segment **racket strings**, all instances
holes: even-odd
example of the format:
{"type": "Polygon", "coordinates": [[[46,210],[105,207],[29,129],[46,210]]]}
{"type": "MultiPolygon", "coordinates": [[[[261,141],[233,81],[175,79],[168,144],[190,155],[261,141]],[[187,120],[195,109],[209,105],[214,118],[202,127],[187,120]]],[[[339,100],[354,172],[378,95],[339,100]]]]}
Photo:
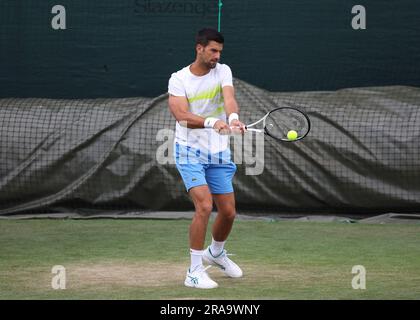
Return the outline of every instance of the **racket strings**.
{"type": "Polygon", "coordinates": [[[287,135],[289,131],[293,130],[297,132],[298,138],[303,136],[307,133],[309,129],[309,125],[307,120],[305,116],[299,111],[291,108],[282,108],[284,109],[279,109],[272,112],[268,115],[265,121],[265,128],[268,134],[276,138],[280,139],[287,140],[287,135]]]}

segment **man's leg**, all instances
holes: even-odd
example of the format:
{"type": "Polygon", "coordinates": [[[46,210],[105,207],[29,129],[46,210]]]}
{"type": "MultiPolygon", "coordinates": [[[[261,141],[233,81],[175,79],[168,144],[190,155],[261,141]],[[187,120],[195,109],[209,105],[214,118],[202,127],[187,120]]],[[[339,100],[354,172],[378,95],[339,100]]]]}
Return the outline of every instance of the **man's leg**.
{"type": "Polygon", "coordinates": [[[203,250],[205,241],[206,231],[210,215],[212,211],[213,205],[212,198],[211,194],[207,185],[203,185],[194,187],[189,190],[189,194],[193,201],[195,208],[195,213],[192,220],[190,227],[189,237],[190,241],[190,248],[196,250],[203,250]]]}
{"type": "Polygon", "coordinates": [[[224,242],[228,237],[232,228],[236,213],[234,193],[228,193],[226,194],[214,194],[213,197],[215,203],[218,211],[218,213],[212,227],[212,235],[214,240],[218,242],[224,242]]]}
{"type": "Polygon", "coordinates": [[[191,265],[188,271],[184,284],[189,287],[193,287],[205,289],[217,288],[217,283],[210,279],[203,265],[203,261],[202,261],[204,250],[203,250],[208,222],[212,209],[212,198],[209,189],[207,185],[200,185],[190,189],[189,193],[193,201],[195,207],[195,211],[190,228],[190,243],[191,265]]]}
{"type": "Polygon", "coordinates": [[[232,191],[232,193],[220,194],[213,194],[213,198],[216,204],[218,211],[218,213],[212,227],[212,235],[213,237],[211,245],[206,249],[203,255],[203,259],[208,263],[220,267],[228,277],[237,278],[242,277],[243,273],[240,267],[230,259],[227,257],[226,250],[224,250],[224,245],[231,231],[236,214],[234,194],[232,191]]]}
{"type": "Polygon", "coordinates": [[[218,287],[217,283],[210,279],[203,264],[203,250],[208,222],[212,209],[213,200],[205,177],[205,172],[206,166],[198,161],[196,150],[182,145],[176,144],[174,158],[175,156],[176,165],[188,192],[193,201],[195,208],[195,213],[192,220],[189,231],[191,264],[187,272],[184,284],[189,287],[208,289],[218,287]]]}

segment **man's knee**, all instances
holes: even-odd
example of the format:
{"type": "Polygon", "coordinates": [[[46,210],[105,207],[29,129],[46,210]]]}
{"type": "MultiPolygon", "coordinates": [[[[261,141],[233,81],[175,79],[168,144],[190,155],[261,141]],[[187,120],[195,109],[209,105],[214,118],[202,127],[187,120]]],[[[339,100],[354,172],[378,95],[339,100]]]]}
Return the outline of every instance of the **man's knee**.
{"type": "Polygon", "coordinates": [[[210,216],[211,213],[213,209],[213,204],[211,199],[207,200],[208,199],[200,201],[196,204],[196,214],[206,217],[210,216]]]}
{"type": "Polygon", "coordinates": [[[219,214],[220,214],[226,219],[230,220],[234,220],[236,216],[236,211],[234,206],[225,206],[219,210],[219,214]]]}

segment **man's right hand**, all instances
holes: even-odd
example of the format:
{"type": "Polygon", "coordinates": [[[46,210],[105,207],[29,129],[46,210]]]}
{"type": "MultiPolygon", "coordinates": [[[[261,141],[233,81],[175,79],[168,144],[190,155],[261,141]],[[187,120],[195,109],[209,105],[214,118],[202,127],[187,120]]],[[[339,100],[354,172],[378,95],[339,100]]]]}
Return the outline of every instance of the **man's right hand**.
{"type": "Polygon", "coordinates": [[[214,124],[213,129],[215,130],[220,134],[226,134],[224,135],[230,134],[231,130],[229,125],[225,122],[223,120],[219,120],[214,124]]]}

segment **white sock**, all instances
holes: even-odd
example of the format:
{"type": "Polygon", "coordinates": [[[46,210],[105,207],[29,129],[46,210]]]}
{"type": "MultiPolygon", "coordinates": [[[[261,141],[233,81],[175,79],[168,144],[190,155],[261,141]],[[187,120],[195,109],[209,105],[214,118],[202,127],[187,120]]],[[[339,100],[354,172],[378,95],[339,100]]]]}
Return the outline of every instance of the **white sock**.
{"type": "Polygon", "coordinates": [[[202,261],[202,257],[204,252],[204,250],[200,250],[190,249],[191,262],[190,271],[190,272],[194,271],[197,267],[203,265],[202,261]]]}
{"type": "Polygon", "coordinates": [[[223,250],[224,249],[224,245],[226,241],[215,241],[212,237],[212,242],[210,248],[211,252],[214,257],[218,256],[223,250]]]}

